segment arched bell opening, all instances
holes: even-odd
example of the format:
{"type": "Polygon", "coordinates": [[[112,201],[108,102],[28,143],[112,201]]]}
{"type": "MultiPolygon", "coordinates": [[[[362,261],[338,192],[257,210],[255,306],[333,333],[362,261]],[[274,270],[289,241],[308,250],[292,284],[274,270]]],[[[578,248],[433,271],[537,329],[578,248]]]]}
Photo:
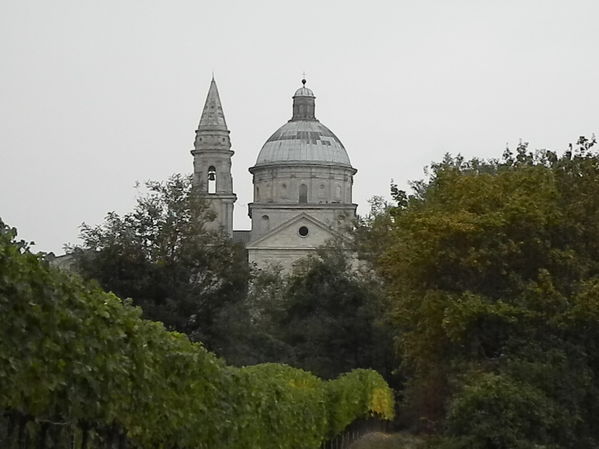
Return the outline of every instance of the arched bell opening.
{"type": "Polygon", "coordinates": [[[208,169],[208,178],[207,176],[208,182],[208,194],[212,194],[216,193],[216,170],[214,166],[210,166],[208,169]]]}

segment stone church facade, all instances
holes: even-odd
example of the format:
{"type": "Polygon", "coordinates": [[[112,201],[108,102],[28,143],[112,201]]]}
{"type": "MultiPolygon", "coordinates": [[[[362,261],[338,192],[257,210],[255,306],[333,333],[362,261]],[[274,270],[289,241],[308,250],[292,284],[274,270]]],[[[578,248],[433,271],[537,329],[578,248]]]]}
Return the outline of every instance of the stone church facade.
{"type": "Polygon", "coordinates": [[[344,146],[334,133],[315,118],[315,94],[303,84],[293,95],[292,117],[267,140],[258,154],[255,165],[248,169],[253,176],[253,200],[248,206],[251,223],[251,231],[233,230],[233,211],[236,198],[231,173],[233,151],[231,149],[230,132],[227,126],[216,82],[212,79],[196,135],[192,154],[194,158],[194,183],[216,213],[216,218],[209,226],[214,229],[221,228],[235,240],[244,244],[248,252],[248,260],[260,267],[277,264],[288,269],[299,259],[311,253],[332,238],[344,238],[343,233],[355,218],[357,205],[352,202],[353,177],[357,171],[351,164],[344,146]]]}

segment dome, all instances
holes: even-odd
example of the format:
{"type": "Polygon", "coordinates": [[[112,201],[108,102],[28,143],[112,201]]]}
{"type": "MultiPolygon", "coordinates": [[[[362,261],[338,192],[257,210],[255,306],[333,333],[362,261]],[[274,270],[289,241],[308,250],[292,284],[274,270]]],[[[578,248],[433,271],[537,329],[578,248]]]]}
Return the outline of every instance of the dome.
{"type": "Polygon", "coordinates": [[[351,166],[348,155],[343,145],[336,135],[325,126],[317,121],[305,121],[290,121],[277,130],[265,143],[258,156],[256,166],[262,165],[295,163],[307,163],[351,166]]]}
{"type": "Polygon", "coordinates": [[[311,89],[304,87],[300,87],[302,88],[297,89],[294,95],[294,97],[300,97],[298,96],[307,97],[315,97],[313,92],[311,89]]]}
{"type": "Polygon", "coordinates": [[[278,164],[299,163],[304,164],[308,163],[315,164],[337,165],[351,168],[351,164],[347,153],[343,145],[337,136],[325,126],[318,121],[315,116],[315,97],[313,91],[305,87],[306,80],[302,79],[303,86],[296,91],[293,97],[293,115],[291,120],[280,128],[266,141],[259,154],[255,166],[278,164]]]}

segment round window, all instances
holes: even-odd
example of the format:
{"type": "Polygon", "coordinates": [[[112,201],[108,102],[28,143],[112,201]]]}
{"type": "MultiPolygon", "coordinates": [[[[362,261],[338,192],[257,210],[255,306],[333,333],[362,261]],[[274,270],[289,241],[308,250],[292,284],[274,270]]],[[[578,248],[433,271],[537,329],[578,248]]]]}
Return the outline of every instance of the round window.
{"type": "Polygon", "coordinates": [[[299,235],[302,237],[306,237],[308,235],[309,231],[309,229],[305,226],[301,226],[298,231],[299,235]]]}

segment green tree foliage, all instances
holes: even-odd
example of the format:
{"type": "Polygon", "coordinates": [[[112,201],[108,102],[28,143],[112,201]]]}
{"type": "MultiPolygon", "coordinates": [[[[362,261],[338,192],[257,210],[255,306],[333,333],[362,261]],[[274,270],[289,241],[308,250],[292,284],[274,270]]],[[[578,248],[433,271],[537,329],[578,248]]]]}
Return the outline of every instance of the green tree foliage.
{"type": "Polygon", "coordinates": [[[284,315],[281,321],[284,341],[293,349],[293,357],[300,366],[329,379],[353,368],[373,368],[388,375],[390,370],[391,341],[384,325],[380,319],[384,306],[380,283],[351,265],[353,261],[348,252],[341,247],[328,247],[319,250],[317,257],[309,258],[293,272],[288,280],[284,315]]]}
{"type": "Polygon", "coordinates": [[[599,413],[598,315],[599,255],[599,155],[590,150],[595,140],[580,139],[577,147],[560,156],[550,151],[529,152],[525,144],[519,146],[515,154],[507,151],[501,160],[485,161],[446,157],[444,161],[431,167],[429,180],[414,183],[410,197],[396,191],[397,206],[385,209],[386,216],[374,230],[386,235],[387,248],[371,251],[393,302],[389,312],[396,324],[404,371],[409,377],[404,401],[413,421],[430,430],[444,430],[452,439],[446,441],[447,447],[499,448],[530,447],[599,447],[599,431],[594,422],[599,413]]]}
{"type": "Polygon", "coordinates": [[[190,177],[175,175],[165,182],[147,182],[145,193],[139,196],[134,211],[121,216],[113,212],[108,214],[104,223],[98,226],[82,225],[82,244],[70,248],[69,252],[75,257],[76,268],[84,277],[97,280],[103,288],[123,297],[132,298],[135,305],[141,305],[145,318],[162,321],[168,328],[188,334],[193,340],[202,341],[210,348],[224,355],[235,356],[229,353],[234,346],[226,329],[235,329],[233,318],[244,319],[240,302],[245,297],[249,272],[243,249],[235,245],[223,234],[206,230],[206,223],[213,219],[213,214],[193,188],[190,177]]]}
{"type": "Polygon", "coordinates": [[[287,274],[275,269],[258,271],[252,282],[248,303],[251,312],[254,332],[260,336],[258,345],[263,349],[262,360],[281,361],[313,372],[322,377],[331,378],[354,368],[373,368],[388,377],[393,366],[391,344],[391,334],[382,317],[385,309],[381,283],[375,277],[352,265],[353,260],[348,248],[335,243],[319,249],[317,255],[302,259],[292,272],[287,274]]]}
{"type": "Polygon", "coordinates": [[[468,383],[452,402],[448,413],[447,426],[450,437],[444,443],[445,447],[469,449],[504,448],[534,448],[540,446],[538,442],[546,442],[540,447],[562,447],[550,442],[555,439],[547,434],[548,424],[555,425],[559,423],[560,412],[557,404],[549,399],[544,392],[527,383],[521,383],[508,376],[490,373],[483,373],[470,377],[468,383]]]}
{"type": "Polygon", "coordinates": [[[318,448],[324,439],[333,435],[359,417],[376,415],[389,420],[393,414],[393,399],[391,391],[380,375],[373,371],[358,370],[326,383],[309,373],[282,365],[263,365],[240,369],[227,366],[198,343],[192,343],[185,335],[166,331],[162,324],[141,319],[141,310],[123,302],[116,296],[76,277],[50,268],[41,257],[30,253],[24,243],[15,241],[15,231],[0,223],[0,385],[0,445],[4,448],[112,448],[114,441],[127,441],[131,448],[222,448],[245,449],[257,445],[265,449],[318,448]]]}
{"type": "Polygon", "coordinates": [[[269,267],[269,268],[253,270],[246,301],[246,305],[250,318],[251,325],[245,334],[251,348],[248,352],[252,354],[255,359],[254,363],[267,362],[280,362],[293,364],[294,360],[292,355],[293,349],[285,340],[286,329],[281,325],[286,314],[287,306],[287,289],[289,276],[279,267],[269,267]]]}
{"type": "MultiPolygon", "coordinates": [[[[354,243],[354,249],[361,260],[367,263],[369,267],[373,266],[387,248],[389,241],[389,235],[393,226],[393,215],[395,211],[399,206],[390,203],[380,196],[376,196],[369,199],[370,206],[370,210],[368,214],[357,217],[356,226],[353,233],[354,243]]],[[[396,188],[393,184],[391,188],[396,188]]]]}

